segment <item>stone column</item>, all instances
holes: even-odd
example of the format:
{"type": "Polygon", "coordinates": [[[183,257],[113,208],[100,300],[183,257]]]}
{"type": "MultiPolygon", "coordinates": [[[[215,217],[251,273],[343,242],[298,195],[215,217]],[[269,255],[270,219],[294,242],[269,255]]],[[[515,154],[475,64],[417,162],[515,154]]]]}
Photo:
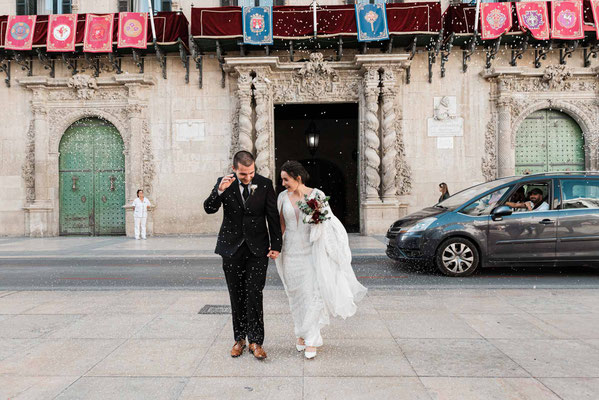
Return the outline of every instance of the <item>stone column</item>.
{"type": "Polygon", "coordinates": [[[252,98],[251,78],[248,72],[239,73],[238,82],[237,96],[239,103],[239,114],[238,118],[239,140],[238,147],[239,145],[239,150],[245,150],[253,153],[252,124],[252,106],[251,104],[252,98]]]}
{"type": "Polygon", "coordinates": [[[394,72],[390,69],[385,69],[382,92],[382,189],[382,197],[384,203],[397,204],[397,188],[396,184],[397,168],[397,149],[396,151],[397,141],[395,102],[398,92],[395,81],[394,72]]]}
{"type": "Polygon", "coordinates": [[[257,173],[268,178],[272,179],[273,177],[271,162],[271,126],[270,116],[272,108],[271,101],[271,90],[270,86],[264,78],[259,76],[253,79],[254,89],[254,96],[256,104],[256,120],[255,124],[256,138],[255,144],[256,152],[256,163],[257,173]]]}
{"type": "Polygon", "coordinates": [[[379,132],[378,101],[380,92],[378,70],[374,67],[368,67],[364,75],[365,120],[364,135],[364,161],[365,165],[364,169],[365,173],[365,188],[366,202],[380,202],[380,145],[379,132]]]}
{"type": "Polygon", "coordinates": [[[48,111],[43,105],[44,97],[42,91],[37,88],[33,88],[33,100],[31,104],[33,115],[29,134],[30,138],[28,159],[25,167],[24,174],[29,173],[29,179],[33,179],[33,182],[28,182],[28,193],[27,204],[25,208],[25,234],[32,237],[44,237],[58,234],[52,228],[52,213],[54,209],[50,195],[51,183],[47,172],[51,169],[52,158],[50,155],[47,116],[48,111]]]}
{"type": "Polygon", "coordinates": [[[513,175],[515,171],[515,133],[512,133],[512,127],[510,103],[508,99],[504,98],[499,98],[497,101],[498,119],[498,178],[513,175]]]}

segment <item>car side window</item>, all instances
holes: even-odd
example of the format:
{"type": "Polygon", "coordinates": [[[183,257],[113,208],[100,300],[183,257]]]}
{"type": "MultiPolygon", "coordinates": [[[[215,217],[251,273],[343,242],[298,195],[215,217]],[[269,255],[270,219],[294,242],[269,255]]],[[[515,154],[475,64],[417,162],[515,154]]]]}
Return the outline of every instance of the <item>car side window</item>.
{"type": "Polygon", "coordinates": [[[599,180],[582,179],[561,180],[562,196],[562,209],[577,209],[581,208],[592,209],[599,209],[599,180]]]}
{"type": "Polygon", "coordinates": [[[461,210],[460,213],[472,216],[477,216],[490,215],[491,211],[496,207],[504,195],[509,189],[509,187],[504,187],[493,192],[474,201],[461,210]]]}

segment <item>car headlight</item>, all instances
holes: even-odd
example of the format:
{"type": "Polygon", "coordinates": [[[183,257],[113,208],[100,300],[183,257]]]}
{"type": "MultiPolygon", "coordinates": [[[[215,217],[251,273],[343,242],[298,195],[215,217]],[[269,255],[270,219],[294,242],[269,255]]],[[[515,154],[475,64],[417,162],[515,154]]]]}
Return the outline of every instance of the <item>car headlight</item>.
{"type": "Polygon", "coordinates": [[[436,218],[432,217],[431,217],[420,220],[418,223],[410,227],[406,227],[401,230],[400,233],[409,233],[420,232],[426,230],[435,220],[436,222],[436,218]]]}

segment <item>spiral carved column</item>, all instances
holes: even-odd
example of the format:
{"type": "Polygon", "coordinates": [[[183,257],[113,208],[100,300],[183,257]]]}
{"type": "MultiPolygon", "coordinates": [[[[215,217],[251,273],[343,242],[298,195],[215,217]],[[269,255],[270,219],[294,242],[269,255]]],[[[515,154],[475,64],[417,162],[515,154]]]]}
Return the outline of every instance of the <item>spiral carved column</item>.
{"type": "Polygon", "coordinates": [[[365,99],[365,127],[364,131],[365,145],[365,156],[366,200],[380,201],[379,191],[380,189],[380,158],[379,153],[380,143],[378,131],[379,130],[378,107],[378,101],[380,90],[378,86],[378,72],[373,69],[366,72],[365,79],[365,87],[364,91],[365,99]],[[372,79],[376,76],[376,80],[372,79]]]}
{"type": "Polygon", "coordinates": [[[256,140],[255,144],[256,150],[256,167],[259,174],[268,178],[272,178],[270,164],[270,140],[271,136],[270,131],[270,98],[269,87],[264,83],[260,83],[256,82],[254,94],[256,105],[256,121],[255,125],[256,135],[256,140]]]}
{"type": "Polygon", "coordinates": [[[251,79],[249,74],[240,74],[238,81],[238,86],[237,95],[239,103],[238,130],[239,128],[239,150],[245,150],[253,153],[252,124],[252,106],[251,104],[252,98],[251,79]]]}
{"type": "Polygon", "coordinates": [[[382,151],[383,155],[382,162],[382,188],[383,200],[385,203],[396,202],[397,187],[396,182],[397,168],[396,164],[397,152],[396,147],[397,143],[396,120],[395,108],[394,103],[396,95],[396,90],[392,87],[383,87],[382,94],[382,109],[383,113],[382,130],[382,151]]]}

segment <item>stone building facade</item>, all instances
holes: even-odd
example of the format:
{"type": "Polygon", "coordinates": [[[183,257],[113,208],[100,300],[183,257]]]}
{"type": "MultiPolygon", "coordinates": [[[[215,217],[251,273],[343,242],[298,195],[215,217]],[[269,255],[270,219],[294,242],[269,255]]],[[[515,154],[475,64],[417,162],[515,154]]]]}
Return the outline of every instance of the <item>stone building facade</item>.
{"type": "MultiPolygon", "coordinates": [[[[422,47],[412,54],[402,48],[391,52],[346,50],[339,61],[332,51],[296,50],[295,62],[284,52],[243,56],[229,52],[221,66],[215,54],[205,54],[202,69],[202,89],[196,83],[200,72],[191,65],[189,83],[185,81],[186,70],[178,53],[169,53],[166,59],[166,80],[156,56],[146,54],[144,72],[140,74],[133,58],[123,58],[122,75],[105,68],[97,78],[85,66],[75,75],[59,62],[53,79],[39,62],[34,62],[31,76],[13,64],[10,88],[0,80],[0,236],[56,236],[61,234],[61,140],[75,122],[90,118],[105,121],[119,131],[124,147],[124,203],[130,204],[141,187],[154,206],[149,221],[150,234],[158,235],[215,233],[220,223],[219,217],[205,215],[202,204],[218,177],[230,171],[232,153],[241,148],[256,153],[258,173],[276,179],[276,158],[280,144],[275,143],[275,106],[286,104],[319,104],[354,103],[358,105],[357,163],[360,233],[384,233],[394,219],[437,202],[439,182],[446,182],[453,192],[484,181],[517,173],[518,133],[526,119],[539,110],[553,109],[572,119],[581,131],[584,169],[599,170],[598,87],[596,62],[584,68],[582,49],[576,50],[566,64],[560,64],[559,53],[554,50],[536,69],[533,51],[525,52],[515,67],[510,65],[511,51],[498,51],[491,67],[486,67],[486,50],[480,46],[472,55],[465,73],[461,49],[455,49],[446,59],[442,78],[438,59],[432,66],[432,77],[429,81],[430,52],[422,47]],[[461,120],[459,132],[435,134],[430,124],[442,126],[448,117],[453,127],[461,120]]],[[[73,2],[74,12],[118,12],[117,0],[79,1],[73,2]]],[[[0,0],[0,14],[14,14],[14,1],[0,0]]],[[[191,0],[173,1],[173,10],[191,11],[191,0]]],[[[132,215],[130,209],[126,211],[126,233],[132,235],[132,215]]],[[[219,6],[217,1],[201,6],[219,6]]]]}

